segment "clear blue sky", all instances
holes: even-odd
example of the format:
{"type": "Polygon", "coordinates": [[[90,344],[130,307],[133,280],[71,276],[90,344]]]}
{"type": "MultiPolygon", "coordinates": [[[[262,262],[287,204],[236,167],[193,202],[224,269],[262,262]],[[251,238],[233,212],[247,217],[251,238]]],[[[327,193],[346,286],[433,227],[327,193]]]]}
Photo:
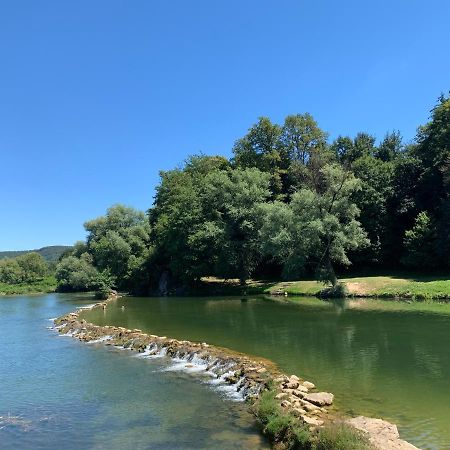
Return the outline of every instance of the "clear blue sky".
{"type": "Polygon", "coordinates": [[[450,2],[446,0],[315,1],[231,0],[224,1],[74,0],[16,0],[0,2],[0,250],[27,249],[53,244],[70,244],[84,238],[83,221],[103,214],[107,207],[119,201],[146,210],[152,203],[159,169],[170,169],[195,152],[228,155],[235,139],[243,135],[261,114],[281,123],[286,114],[310,112],[331,137],[365,130],[381,138],[388,130],[399,129],[407,141],[413,139],[417,125],[425,122],[438,96],[450,90],[450,2]]]}

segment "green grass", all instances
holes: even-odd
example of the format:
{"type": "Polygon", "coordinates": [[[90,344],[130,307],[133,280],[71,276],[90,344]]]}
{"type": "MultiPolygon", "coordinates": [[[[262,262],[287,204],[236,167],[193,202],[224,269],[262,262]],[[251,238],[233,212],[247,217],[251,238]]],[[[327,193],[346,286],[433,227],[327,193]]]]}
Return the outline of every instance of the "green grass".
{"type": "MultiPolygon", "coordinates": [[[[418,276],[370,276],[366,277],[356,277],[339,279],[343,283],[349,296],[364,297],[395,298],[407,298],[420,300],[433,299],[450,299],[450,276],[444,277],[418,276]]],[[[307,280],[309,281],[282,282],[272,285],[266,292],[271,293],[278,291],[287,292],[288,295],[319,295],[322,290],[329,287],[320,282],[307,280]]]]}
{"type": "Polygon", "coordinates": [[[293,416],[287,412],[283,411],[275,397],[275,390],[269,390],[262,393],[259,398],[252,406],[252,410],[261,425],[264,433],[274,445],[277,449],[312,449],[312,436],[308,428],[293,416]]]}
{"type": "Polygon", "coordinates": [[[47,276],[40,280],[33,282],[28,283],[12,284],[0,283],[0,295],[26,294],[54,292],[56,288],[56,279],[52,276],[47,276]]]}
{"type": "Polygon", "coordinates": [[[352,427],[341,422],[336,423],[332,422],[312,431],[298,419],[288,412],[282,409],[276,399],[274,390],[269,390],[262,393],[257,401],[253,404],[252,409],[263,429],[264,434],[267,436],[277,449],[320,450],[371,450],[372,448],[367,439],[363,434],[352,427]]]}
{"type": "Polygon", "coordinates": [[[352,427],[343,423],[331,423],[319,429],[317,436],[317,440],[314,447],[314,450],[366,450],[373,449],[366,437],[352,427]]]}

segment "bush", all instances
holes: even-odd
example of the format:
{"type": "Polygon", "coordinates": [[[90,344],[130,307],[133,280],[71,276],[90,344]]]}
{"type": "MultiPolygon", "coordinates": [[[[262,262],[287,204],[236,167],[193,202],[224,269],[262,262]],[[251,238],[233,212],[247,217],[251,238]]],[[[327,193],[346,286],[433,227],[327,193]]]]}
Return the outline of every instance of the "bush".
{"type": "Polygon", "coordinates": [[[317,440],[314,446],[314,450],[371,450],[373,449],[366,436],[354,428],[343,423],[333,423],[324,426],[319,429],[317,436],[317,440]]]}
{"type": "Polygon", "coordinates": [[[262,393],[260,397],[253,406],[253,411],[256,416],[263,427],[263,431],[273,443],[277,444],[277,448],[294,449],[302,449],[306,450],[311,448],[311,434],[308,429],[303,424],[290,414],[283,411],[275,399],[275,391],[269,390],[262,393]]]}

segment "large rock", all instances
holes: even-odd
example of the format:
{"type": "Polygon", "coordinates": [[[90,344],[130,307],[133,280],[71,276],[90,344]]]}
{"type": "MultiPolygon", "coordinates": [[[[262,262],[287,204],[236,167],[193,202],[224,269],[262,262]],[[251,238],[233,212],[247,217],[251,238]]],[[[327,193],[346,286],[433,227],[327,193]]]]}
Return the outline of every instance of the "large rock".
{"type": "Polygon", "coordinates": [[[291,393],[295,396],[299,398],[304,398],[306,394],[305,393],[305,392],[298,389],[299,390],[295,390],[291,393]]]}
{"type": "Polygon", "coordinates": [[[330,405],[333,403],[334,395],[330,393],[322,392],[318,392],[320,393],[310,393],[304,396],[304,400],[305,400],[318,406],[323,406],[330,405]]]}
{"type": "Polygon", "coordinates": [[[347,421],[348,424],[361,431],[368,434],[369,439],[373,446],[378,450],[419,450],[418,448],[407,442],[400,439],[397,426],[381,419],[368,418],[363,416],[358,416],[347,421]]]}
{"type": "Polygon", "coordinates": [[[297,381],[289,381],[289,382],[285,384],[285,388],[290,389],[296,390],[299,386],[299,382],[297,381]]]}
{"type": "Polygon", "coordinates": [[[304,423],[305,423],[312,426],[320,426],[324,423],[322,420],[314,418],[309,417],[305,415],[302,415],[300,416],[304,423]]]}
{"type": "Polygon", "coordinates": [[[319,409],[319,407],[318,406],[314,404],[304,400],[303,398],[300,402],[302,406],[306,411],[311,412],[319,409]]]}
{"type": "Polygon", "coordinates": [[[275,397],[275,399],[282,400],[288,397],[288,393],[283,392],[278,394],[275,397]]]}

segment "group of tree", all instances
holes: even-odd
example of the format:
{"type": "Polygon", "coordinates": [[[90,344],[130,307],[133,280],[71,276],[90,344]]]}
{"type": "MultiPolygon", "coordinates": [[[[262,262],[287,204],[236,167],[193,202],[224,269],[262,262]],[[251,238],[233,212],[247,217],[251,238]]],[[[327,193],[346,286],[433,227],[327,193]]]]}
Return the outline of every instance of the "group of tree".
{"type": "Polygon", "coordinates": [[[87,232],[87,238],[85,242],[77,242],[73,247],[63,254],[56,268],[56,277],[59,291],[89,291],[93,290],[104,292],[113,287],[123,290],[138,292],[144,291],[149,285],[149,272],[147,268],[150,250],[150,228],[148,220],[144,213],[122,205],[117,205],[108,209],[106,215],[87,222],[84,225],[87,232]]]}
{"type": "Polygon", "coordinates": [[[49,271],[49,267],[48,265],[41,255],[35,252],[30,252],[14,258],[8,258],[0,259],[0,283],[12,284],[29,283],[37,281],[43,278],[49,271]]]}
{"type": "Polygon", "coordinates": [[[58,265],[57,275],[61,288],[89,289],[100,282],[109,283],[120,289],[143,291],[155,286],[161,272],[169,273],[174,285],[188,285],[205,276],[240,279],[242,283],[254,275],[297,277],[308,274],[337,284],[336,269],[340,272],[351,264],[360,268],[393,270],[400,267],[425,270],[444,270],[450,268],[450,99],[442,96],[433,110],[429,123],[419,128],[415,141],[405,144],[398,132],[388,133],[379,143],[371,134],[359,133],[355,137],[339,136],[332,143],[310,114],[289,115],[281,126],[262,116],[234,146],[232,159],[201,155],[190,157],[182,167],[162,172],[153,205],[146,214],[121,206],[111,207],[105,216],[84,224],[88,234],[86,242],[78,244],[58,265]]]}

